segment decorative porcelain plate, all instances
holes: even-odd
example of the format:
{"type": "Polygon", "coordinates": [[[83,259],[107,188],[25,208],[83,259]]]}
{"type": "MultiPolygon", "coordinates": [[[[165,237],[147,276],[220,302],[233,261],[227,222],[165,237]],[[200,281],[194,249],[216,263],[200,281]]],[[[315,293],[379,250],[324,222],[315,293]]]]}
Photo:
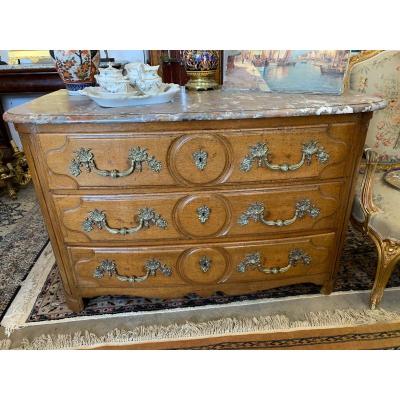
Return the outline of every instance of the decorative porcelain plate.
{"type": "Polygon", "coordinates": [[[396,168],[396,169],[389,170],[389,171],[385,173],[384,178],[385,181],[390,185],[398,190],[400,190],[400,168],[396,168]]]}
{"type": "Polygon", "coordinates": [[[133,90],[126,93],[110,93],[100,87],[88,87],[78,92],[81,94],[87,96],[97,103],[100,107],[117,107],[136,106],[156,104],[164,103],[172,101],[174,95],[180,91],[179,85],[175,84],[165,84],[165,88],[163,92],[155,95],[149,95],[141,94],[139,91],[133,90]]]}

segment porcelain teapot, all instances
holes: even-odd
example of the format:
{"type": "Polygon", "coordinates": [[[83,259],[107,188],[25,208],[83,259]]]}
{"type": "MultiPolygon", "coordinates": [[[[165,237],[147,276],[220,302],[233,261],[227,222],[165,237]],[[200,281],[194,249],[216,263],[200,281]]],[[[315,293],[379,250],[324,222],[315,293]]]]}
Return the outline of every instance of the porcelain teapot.
{"type": "Polygon", "coordinates": [[[146,64],[140,63],[130,63],[125,66],[129,80],[131,84],[136,86],[142,93],[150,95],[155,95],[161,93],[165,90],[165,84],[163,84],[161,77],[157,73],[159,66],[151,66],[146,64]]]}
{"type": "Polygon", "coordinates": [[[123,76],[123,71],[115,68],[109,62],[109,66],[106,68],[99,68],[99,74],[95,76],[96,81],[99,85],[101,87],[107,91],[113,93],[126,93],[130,90],[130,85],[129,81],[127,77],[123,76]]]}
{"type": "Polygon", "coordinates": [[[139,70],[143,64],[144,63],[137,62],[133,62],[135,63],[131,63],[125,64],[124,68],[130,81],[132,85],[136,85],[136,82],[139,78],[139,70]]]}

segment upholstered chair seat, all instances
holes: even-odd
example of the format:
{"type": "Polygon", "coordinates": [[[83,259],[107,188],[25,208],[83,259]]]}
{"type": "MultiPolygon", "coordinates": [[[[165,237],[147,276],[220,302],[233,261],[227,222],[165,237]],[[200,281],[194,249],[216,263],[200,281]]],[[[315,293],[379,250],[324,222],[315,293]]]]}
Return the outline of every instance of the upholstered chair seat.
{"type": "MultiPolygon", "coordinates": [[[[372,189],[372,201],[378,209],[377,212],[371,215],[368,223],[370,227],[382,237],[394,240],[400,240],[400,190],[397,190],[385,182],[383,178],[385,172],[375,172],[371,185],[372,189]]],[[[353,205],[352,215],[355,220],[361,224],[365,222],[365,218],[361,201],[361,182],[363,177],[360,173],[359,181],[357,185],[356,193],[353,205]]]]}
{"type": "Polygon", "coordinates": [[[348,76],[348,90],[352,92],[379,95],[387,100],[387,107],[374,113],[369,125],[366,141],[366,160],[365,173],[361,175],[357,187],[352,212],[352,221],[355,226],[360,229],[374,241],[378,254],[377,270],[370,300],[371,308],[375,308],[380,303],[387,283],[393,270],[398,264],[400,260],[400,191],[387,184],[383,178],[384,170],[392,169],[400,166],[400,51],[366,51],[351,58],[348,76]]]}

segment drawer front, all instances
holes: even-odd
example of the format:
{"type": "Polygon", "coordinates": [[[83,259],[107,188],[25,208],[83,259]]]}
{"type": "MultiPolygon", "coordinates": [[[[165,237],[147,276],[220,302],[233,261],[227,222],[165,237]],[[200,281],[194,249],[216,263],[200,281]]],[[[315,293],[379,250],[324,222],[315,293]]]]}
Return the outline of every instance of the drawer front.
{"type": "Polygon", "coordinates": [[[139,248],[90,248],[70,247],[68,250],[77,286],[84,288],[160,288],[182,286],[194,287],[199,286],[221,285],[221,291],[224,283],[229,284],[270,281],[325,273],[329,271],[333,257],[335,235],[332,233],[287,240],[249,242],[245,244],[230,243],[221,245],[175,246],[152,247],[147,249],[139,248]]]}
{"type": "Polygon", "coordinates": [[[351,160],[351,141],[357,126],[353,123],[304,127],[213,131],[201,132],[144,134],[72,135],[40,135],[39,139],[49,173],[48,180],[51,189],[69,189],[99,187],[211,186],[216,184],[252,182],[256,183],[282,180],[341,177],[346,175],[346,167],[351,160]]]}
{"type": "Polygon", "coordinates": [[[110,134],[106,135],[85,135],[84,137],[75,135],[46,135],[39,136],[40,143],[44,156],[46,165],[50,173],[48,179],[50,189],[69,189],[99,187],[120,187],[153,186],[174,185],[175,181],[170,174],[166,164],[167,156],[167,151],[173,139],[171,134],[152,136],[110,134]]]}
{"type": "Polygon", "coordinates": [[[229,178],[230,182],[250,182],[282,180],[312,179],[319,178],[323,179],[347,176],[351,168],[347,168],[351,161],[352,138],[357,134],[357,126],[353,123],[306,127],[256,130],[248,131],[244,134],[239,134],[234,137],[230,137],[234,162],[234,168],[229,178]]]}
{"type": "Polygon", "coordinates": [[[62,232],[67,243],[103,242],[128,242],[190,240],[224,237],[242,237],[247,239],[258,236],[267,238],[271,235],[292,232],[304,232],[314,230],[332,230],[336,228],[341,199],[341,183],[326,183],[282,190],[262,189],[243,191],[198,192],[189,195],[182,193],[149,195],[91,196],[67,195],[52,195],[60,219],[62,232]]]}

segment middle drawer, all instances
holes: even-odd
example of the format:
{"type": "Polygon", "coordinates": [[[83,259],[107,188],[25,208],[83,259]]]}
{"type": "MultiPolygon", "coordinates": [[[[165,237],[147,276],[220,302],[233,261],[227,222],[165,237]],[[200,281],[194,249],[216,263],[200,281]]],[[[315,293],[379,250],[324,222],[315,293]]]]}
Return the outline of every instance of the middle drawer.
{"type": "Polygon", "coordinates": [[[192,193],[169,193],[145,195],[52,195],[66,243],[106,242],[132,242],[167,240],[171,241],[223,237],[252,237],[291,232],[324,229],[332,229],[336,227],[337,214],[341,201],[341,183],[317,184],[288,189],[260,189],[248,191],[227,191],[192,193]]]}

